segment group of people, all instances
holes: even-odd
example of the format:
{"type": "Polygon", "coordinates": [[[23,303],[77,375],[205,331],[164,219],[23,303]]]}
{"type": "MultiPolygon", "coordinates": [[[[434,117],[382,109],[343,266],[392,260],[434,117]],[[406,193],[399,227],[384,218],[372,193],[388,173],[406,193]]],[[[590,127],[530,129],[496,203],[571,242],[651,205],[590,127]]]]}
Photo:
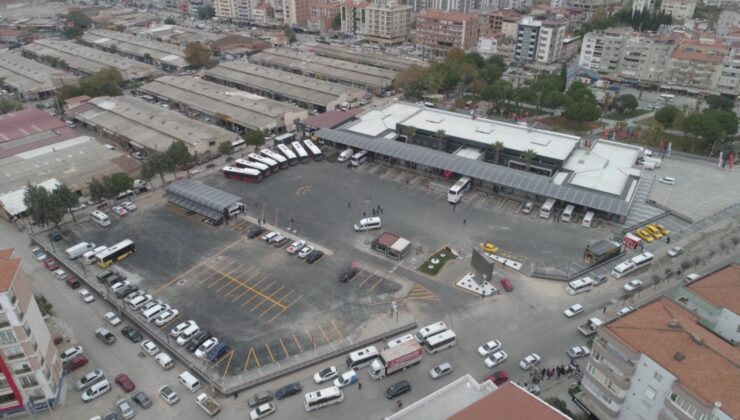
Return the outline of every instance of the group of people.
{"type": "Polygon", "coordinates": [[[571,364],[567,365],[558,366],[554,368],[543,368],[540,373],[541,380],[550,379],[553,377],[559,378],[566,375],[570,377],[577,374],[580,374],[580,369],[578,365],[572,362],[571,364]]]}

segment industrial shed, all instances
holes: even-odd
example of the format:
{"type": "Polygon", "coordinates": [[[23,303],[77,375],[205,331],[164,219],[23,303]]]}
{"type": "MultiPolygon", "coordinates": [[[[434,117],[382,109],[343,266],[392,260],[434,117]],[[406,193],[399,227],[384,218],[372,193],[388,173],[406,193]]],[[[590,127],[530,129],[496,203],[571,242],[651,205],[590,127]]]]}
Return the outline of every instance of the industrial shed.
{"type": "Polygon", "coordinates": [[[165,188],[165,196],[169,202],[185,209],[196,213],[207,218],[207,220],[215,224],[218,224],[235,216],[244,211],[244,205],[240,202],[241,198],[237,196],[209,186],[201,182],[188,179],[182,179],[171,184],[165,188]]]}

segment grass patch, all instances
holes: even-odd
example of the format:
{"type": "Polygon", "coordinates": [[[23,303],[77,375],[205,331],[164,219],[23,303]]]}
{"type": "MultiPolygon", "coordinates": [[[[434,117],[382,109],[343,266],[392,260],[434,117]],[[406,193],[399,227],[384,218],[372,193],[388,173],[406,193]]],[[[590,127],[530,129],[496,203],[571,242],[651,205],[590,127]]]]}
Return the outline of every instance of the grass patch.
{"type": "Polygon", "coordinates": [[[653,111],[645,109],[635,109],[623,114],[609,114],[604,116],[603,118],[618,121],[622,121],[640,116],[648,113],[653,111]]]}
{"type": "Polygon", "coordinates": [[[455,259],[457,258],[451,251],[449,247],[445,247],[438,251],[429,257],[417,270],[423,273],[434,276],[434,275],[438,274],[448,261],[455,259]],[[433,259],[440,261],[436,264],[432,264],[433,259]],[[428,268],[431,266],[433,268],[428,268]]]}

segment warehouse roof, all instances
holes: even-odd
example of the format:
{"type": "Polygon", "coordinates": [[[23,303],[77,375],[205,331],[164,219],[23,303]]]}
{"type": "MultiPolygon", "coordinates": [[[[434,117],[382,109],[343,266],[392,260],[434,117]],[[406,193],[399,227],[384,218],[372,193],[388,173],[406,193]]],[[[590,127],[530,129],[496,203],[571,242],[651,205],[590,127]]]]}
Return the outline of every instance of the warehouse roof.
{"type": "Polygon", "coordinates": [[[170,202],[207,217],[213,220],[221,220],[225,209],[240,201],[240,197],[212,187],[195,180],[187,179],[183,179],[168,185],[165,189],[165,196],[170,202]]]}
{"type": "Polygon", "coordinates": [[[308,46],[309,49],[318,55],[346,61],[354,62],[397,71],[402,71],[413,65],[417,65],[424,66],[423,62],[398,56],[391,56],[391,55],[365,51],[358,51],[340,46],[317,43],[308,46]]]}
{"type": "Polygon", "coordinates": [[[565,185],[559,185],[552,183],[550,178],[532,173],[457,156],[423,147],[399,142],[365,136],[345,131],[330,129],[320,129],[317,133],[319,138],[351,147],[376,153],[442,170],[446,170],[505,187],[558,200],[592,209],[626,217],[631,202],[565,185]]]}
{"type": "Polygon", "coordinates": [[[0,79],[2,83],[11,87],[17,90],[23,94],[43,92],[53,90],[57,87],[67,83],[76,81],[77,77],[65,71],[53,68],[18,55],[5,51],[0,51],[0,79]]]}
{"type": "Polygon", "coordinates": [[[115,68],[120,71],[125,80],[147,78],[159,72],[154,66],[115,55],[68,41],[63,41],[48,39],[40,39],[22,47],[23,51],[42,57],[52,57],[62,61],[71,68],[89,74],[111,67],[115,68]]]}
{"type": "Polygon", "coordinates": [[[153,40],[125,33],[113,31],[97,29],[98,30],[88,30],[81,38],[84,43],[109,48],[114,44],[119,54],[122,53],[143,57],[148,54],[153,60],[166,63],[179,68],[183,68],[189,65],[185,58],[184,48],[168,43],[153,40]]]}

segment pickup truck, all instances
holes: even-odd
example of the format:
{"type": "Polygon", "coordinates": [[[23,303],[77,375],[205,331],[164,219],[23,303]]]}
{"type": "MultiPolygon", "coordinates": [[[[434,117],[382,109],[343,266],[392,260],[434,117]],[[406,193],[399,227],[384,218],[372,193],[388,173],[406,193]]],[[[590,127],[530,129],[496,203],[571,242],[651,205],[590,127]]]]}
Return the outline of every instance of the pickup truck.
{"type": "Polygon", "coordinates": [[[589,336],[595,334],[598,327],[603,324],[602,320],[594,317],[585,322],[585,323],[578,326],[578,330],[585,336],[589,336]]]}
{"type": "Polygon", "coordinates": [[[209,396],[205,393],[202,393],[196,397],[196,401],[197,405],[201,407],[210,417],[212,417],[219,413],[221,408],[219,404],[216,401],[216,400],[209,396]]]}

